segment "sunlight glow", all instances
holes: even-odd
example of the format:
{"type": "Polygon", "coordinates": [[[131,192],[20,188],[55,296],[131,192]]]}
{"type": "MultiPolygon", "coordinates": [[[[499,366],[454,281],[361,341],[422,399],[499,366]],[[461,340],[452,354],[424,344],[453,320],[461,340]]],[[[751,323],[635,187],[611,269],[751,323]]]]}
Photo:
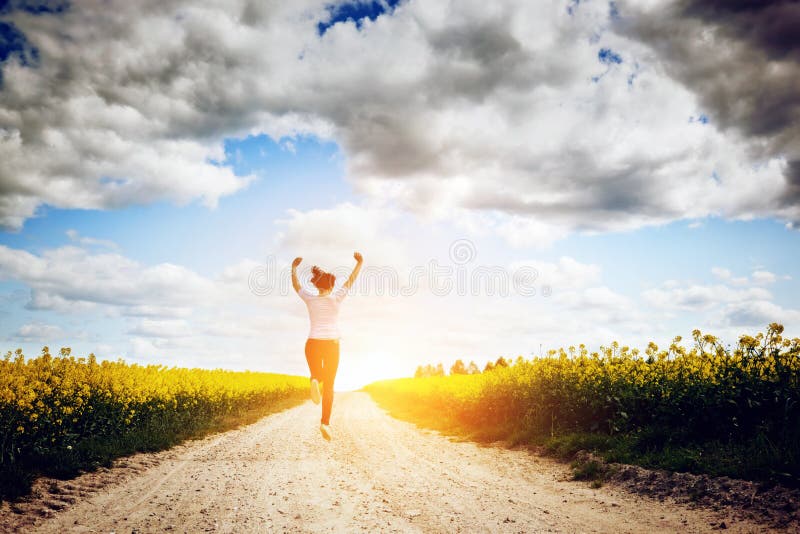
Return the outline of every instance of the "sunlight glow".
{"type": "Polygon", "coordinates": [[[385,379],[411,376],[413,369],[409,370],[409,364],[403,361],[402,355],[387,351],[355,353],[350,355],[343,353],[341,358],[336,380],[335,391],[349,391],[356,390],[372,382],[385,379]]]}

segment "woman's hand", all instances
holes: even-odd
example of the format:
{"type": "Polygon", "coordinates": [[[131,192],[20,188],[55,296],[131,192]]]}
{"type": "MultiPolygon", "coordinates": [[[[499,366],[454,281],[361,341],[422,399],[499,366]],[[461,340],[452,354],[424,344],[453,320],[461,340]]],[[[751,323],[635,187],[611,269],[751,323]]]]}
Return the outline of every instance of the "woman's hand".
{"type": "Polygon", "coordinates": [[[363,258],[360,252],[354,252],[354,258],[358,263],[362,263],[363,262],[363,258]]]}
{"type": "Polygon", "coordinates": [[[302,257],[296,257],[293,262],[292,265],[293,268],[296,268],[302,261],[302,257]]]}

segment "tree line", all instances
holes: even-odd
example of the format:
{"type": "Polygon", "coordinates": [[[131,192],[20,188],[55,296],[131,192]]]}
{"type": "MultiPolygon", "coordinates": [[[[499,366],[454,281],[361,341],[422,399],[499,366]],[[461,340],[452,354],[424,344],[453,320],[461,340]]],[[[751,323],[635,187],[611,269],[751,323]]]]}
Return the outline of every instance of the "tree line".
{"type": "MultiPolygon", "coordinates": [[[[488,361],[482,371],[474,361],[470,361],[469,364],[465,364],[463,360],[457,359],[448,371],[450,375],[463,374],[461,375],[478,374],[482,372],[489,372],[497,368],[508,367],[512,364],[502,356],[495,361],[488,361]]],[[[417,378],[435,376],[445,376],[445,370],[442,362],[435,365],[428,364],[424,366],[418,366],[413,377],[417,378]]]]}

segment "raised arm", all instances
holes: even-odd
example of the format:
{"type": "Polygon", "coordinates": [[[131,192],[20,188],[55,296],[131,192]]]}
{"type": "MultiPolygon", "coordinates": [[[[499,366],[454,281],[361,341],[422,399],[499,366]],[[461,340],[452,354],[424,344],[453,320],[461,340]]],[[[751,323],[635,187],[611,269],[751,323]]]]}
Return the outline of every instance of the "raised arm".
{"type": "Polygon", "coordinates": [[[296,292],[300,292],[301,286],[297,274],[296,270],[300,263],[301,263],[302,259],[301,257],[296,257],[292,264],[292,269],[291,273],[292,279],[292,284],[296,292]]]}
{"type": "Polygon", "coordinates": [[[344,287],[349,290],[352,286],[358,276],[362,266],[363,260],[363,256],[358,252],[354,252],[354,258],[357,262],[355,267],[349,277],[347,281],[345,282],[344,287]]]}

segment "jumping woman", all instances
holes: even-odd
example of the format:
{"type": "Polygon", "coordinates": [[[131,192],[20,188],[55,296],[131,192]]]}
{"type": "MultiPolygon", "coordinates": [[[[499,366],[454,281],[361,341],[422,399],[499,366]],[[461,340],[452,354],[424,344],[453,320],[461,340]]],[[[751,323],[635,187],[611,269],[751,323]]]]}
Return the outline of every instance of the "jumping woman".
{"type": "Polygon", "coordinates": [[[334,382],[338,367],[340,351],[339,346],[338,313],[340,304],[357,278],[362,265],[363,259],[361,253],[355,252],[356,265],[346,282],[334,292],[335,276],[322,270],[316,266],[312,267],[312,283],[318,291],[317,295],[301,287],[296,271],[302,260],[299,256],[292,262],[292,283],[295,290],[307,306],[310,320],[310,331],[305,347],[305,353],[311,376],[310,394],[313,402],[318,405],[322,400],[322,413],[320,430],[324,439],[330,441],[332,437],[330,419],[333,401],[334,382]],[[320,382],[322,382],[322,393],[320,393],[320,382]]]}

